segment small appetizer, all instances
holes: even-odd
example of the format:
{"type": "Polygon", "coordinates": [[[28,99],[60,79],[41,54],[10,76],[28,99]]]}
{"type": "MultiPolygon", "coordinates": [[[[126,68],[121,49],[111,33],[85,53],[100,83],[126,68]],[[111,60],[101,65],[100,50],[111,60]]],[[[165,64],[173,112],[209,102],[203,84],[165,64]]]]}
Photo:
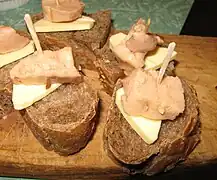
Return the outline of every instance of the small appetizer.
{"type": "Polygon", "coordinates": [[[142,68],[137,68],[127,77],[117,82],[112,98],[112,103],[109,109],[107,117],[107,122],[105,126],[104,137],[105,150],[113,160],[124,167],[130,174],[143,173],[147,175],[153,175],[157,173],[171,169],[179,162],[186,159],[188,155],[192,152],[200,140],[200,130],[199,126],[200,122],[199,118],[198,101],[195,91],[192,86],[188,84],[185,80],[175,77],[165,75],[165,69],[172,55],[172,51],[168,51],[168,53],[164,60],[160,71],[152,70],[146,70],[142,68]]]}
{"type": "MultiPolygon", "coordinates": [[[[150,20],[149,18],[147,24],[146,21],[140,18],[130,29],[128,34],[120,33],[111,36],[109,42],[109,46],[112,51],[115,55],[120,61],[120,62],[122,69],[124,69],[126,74],[136,68],[140,68],[143,67],[147,69],[155,69],[160,68],[160,67],[162,63],[162,57],[164,57],[167,52],[167,48],[159,47],[157,47],[157,45],[161,45],[165,42],[158,36],[153,34],[149,34],[150,20]],[[149,55],[149,52],[154,52],[152,55],[149,55]],[[161,59],[161,61],[158,60],[161,59]]],[[[171,58],[172,61],[178,53],[174,52],[172,57],[171,58]]]]}
{"type": "Polygon", "coordinates": [[[68,155],[76,153],[85,147],[93,133],[96,125],[98,105],[99,100],[97,92],[84,80],[75,67],[71,47],[65,47],[56,51],[43,51],[41,47],[30,16],[25,14],[25,20],[38,52],[22,60],[17,64],[13,68],[10,72],[11,79],[13,83],[12,101],[15,109],[19,110],[25,122],[42,146],[48,150],[52,150],[61,155],[68,155]]]}

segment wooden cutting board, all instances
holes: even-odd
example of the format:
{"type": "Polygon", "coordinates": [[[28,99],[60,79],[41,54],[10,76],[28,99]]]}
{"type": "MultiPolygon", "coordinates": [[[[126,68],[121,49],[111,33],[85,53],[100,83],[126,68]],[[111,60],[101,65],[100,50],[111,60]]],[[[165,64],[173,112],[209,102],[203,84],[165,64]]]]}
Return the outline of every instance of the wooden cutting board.
{"type": "MultiPolygon", "coordinates": [[[[116,165],[108,158],[103,149],[103,143],[102,138],[103,130],[106,120],[107,109],[111,99],[106,93],[100,90],[100,96],[102,99],[102,109],[100,119],[95,133],[92,139],[86,147],[80,152],[72,156],[66,157],[62,157],[52,152],[46,151],[36,140],[17,112],[10,115],[10,120],[0,120],[0,175],[14,176],[18,177],[40,177],[48,179],[64,179],[68,178],[79,179],[90,179],[123,178],[128,175],[122,172],[122,168],[116,165]]],[[[180,165],[180,168],[202,164],[210,163],[217,159],[217,72],[217,38],[207,38],[187,36],[164,35],[165,41],[169,42],[173,41],[177,43],[176,51],[178,52],[177,60],[180,62],[177,67],[176,71],[178,75],[193,84],[197,91],[200,104],[200,112],[202,127],[201,142],[185,162],[180,165]]],[[[92,81],[97,90],[101,88],[93,73],[92,81]]]]}

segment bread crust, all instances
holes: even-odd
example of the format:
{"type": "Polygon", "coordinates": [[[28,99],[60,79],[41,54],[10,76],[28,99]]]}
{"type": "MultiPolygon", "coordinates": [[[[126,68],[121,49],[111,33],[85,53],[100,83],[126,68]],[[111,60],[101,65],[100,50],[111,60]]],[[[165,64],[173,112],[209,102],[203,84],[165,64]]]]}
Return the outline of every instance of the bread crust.
{"type": "Polygon", "coordinates": [[[6,119],[9,114],[14,111],[13,106],[13,104],[11,98],[11,93],[6,89],[0,89],[0,120],[2,119],[6,119]]]}

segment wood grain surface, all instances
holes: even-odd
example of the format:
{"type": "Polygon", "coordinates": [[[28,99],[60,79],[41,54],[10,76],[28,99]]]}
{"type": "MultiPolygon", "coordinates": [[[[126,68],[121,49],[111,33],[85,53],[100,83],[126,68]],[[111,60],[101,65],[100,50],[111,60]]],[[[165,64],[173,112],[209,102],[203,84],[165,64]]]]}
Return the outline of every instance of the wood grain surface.
{"type": "MultiPolygon", "coordinates": [[[[103,130],[106,120],[106,113],[111,100],[109,96],[101,90],[100,84],[94,73],[90,81],[95,88],[99,89],[99,93],[101,98],[101,110],[100,119],[93,137],[86,147],[78,153],[72,156],[66,157],[62,157],[52,152],[47,151],[39,144],[23,121],[18,112],[12,113],[8,119],[0,121],[0,175],[14,176],[19,177],[39,177],[49,179],[65,179],[69,178],[76,179],[120,179],[128,177],[122,170],[122,168],[116,165],[108,158],[103,149],[103,143],[102,138],[103,130]]],[[[177,45],[176,51],[178,52],[177,61],[179,61],[176,71],[177,75],[189,81],[195,88],[198,94],[200,105],[200,114],[202,125],[201,143],[197,147],[191,154],[188,159],[179,166],[179,169],[185,167],[211,163],[217,159],[217,89],[215,88],[217,85],[217,38],[207,38],[187,36],[163,35],[166,42],[174,41],[177,45]]]]}
{"type": "Polygon", "coordinates": [[[202,124],[202,129],[201,142],[185,163],[187,165],[192,165],[206,163],[213,160],[217,159],[217,91],[216,87],[217,83],[217,38],[194,37],[190,36],[164,36],[167,42],[174,41],[177,43],[177,49],[178,54],[177,59],[180,62],[176,70],[176,74],[190,82],[195,88],[197,92],[200,105],[200,116],[202,124]]]}

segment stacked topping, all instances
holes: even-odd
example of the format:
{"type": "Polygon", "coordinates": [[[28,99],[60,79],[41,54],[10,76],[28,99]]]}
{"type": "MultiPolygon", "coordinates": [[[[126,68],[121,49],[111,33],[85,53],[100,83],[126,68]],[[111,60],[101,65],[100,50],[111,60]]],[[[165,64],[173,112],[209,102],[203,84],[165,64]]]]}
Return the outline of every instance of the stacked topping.
{"type": "Polygon", "coordinates": [[[35,49],[34,46],[33,42],[31,41],[27,38],[18,34],[13,28],[6,26],[0,26],[0,68],[4,66],[22,58],[28,55],[33,53],[35,49]]]}
{"type": "Polygon", "coordinates": [[[0,54],[3,54],[19,50],[26,46],[30,41],[28,38],[21,36],[18,34],[16,32],[13,28],[5,26],[0,26],[0,54]]]}
{"type": "MultiPolygon", "coordinates": [[[[134,70],[132,69],[144,67],[147,70],[152,69],[156,70],[156,69],[160,68],[163,62],[163,58],[162,57],[166,56],[167,52],[167,48],[156,46],[161,43],[162,45],[163,41],[159,36],[152,34],[148,33],[148,32],[150,25],[150,18],[147,23],[143,19],[139,19],[132,27],[127,35],[123,33],[118,33],[114,35],[111,36],[109,40],[109,47],[120,61],[119,62],[120,68],[124,70],[125,74],[128,75],[134,70]]],[[[174,59],[175,59],[177,53],[174,50],[170,60],[170,61],[174,59]]]]}
{"type": "Polygon", "coordinates": [[[90,29],[94,26],[95,20],[87,16],[83,16],[82,14],[85,6],[84,3],[79,0],[42,0],[42,6],[44,18],[38,21],[34,24],[35,26],[36,32],[49,32],[68,31],[85,30],[90,29]]]}
{"type": "Polygon", "coordinates": [[[10,75],[13,82],[13,90],[12,99],[15,109],[20,110],[32,105],[35,102],[40,100],[59,87],[63,83],[79,82],[82,80],[81,76],[78,71],[75,67],[71,47],[66,47],[57,51],[42,51],[42,49],[30,17],[27,13],[24,18],[28,28],[36,47],[37,51],[36,53],[22,60],[10,71],[10,75]]]}
{"type": "Polygon", "coordinates": [[[79,0],[42,0],[42,6],[43,10],[44,18],[52,22],[66,22],[73,21],[81,17],[82,14],[85,6],[84,3],[79,0]]]}
{"type": "Polygon", "coordinates": [[[139,19],[132,27],[129,32],[128,35],[122,36],[124,35],[117,34],[114,40],[113,40],[111,36],[110,41],[110,47],[116,56],[122,61],[130,65],[134,68],[139,68],[144,67],[145,63],[144,59],[146,54],[150,51],[154,50],[156,48],[157,44],[159,44],[163,43],[163,40],[158,36],[147,33],[150,25],[150,20],[148,20],[147,25],[145,21],[146,20],[139,19]]]}
{"type": "Polygon", "coordinates": [[[147,71],[143,69],[139,68],[132,72],[129,76],[122,80],[123,87],[116,91],[116,98],[115,102],[120,111],[124,117],[131,126],[136,132],[147,144],[151,144],[155,142],[158,138],[161,126],[162,120],[174,120],[178,115],[184,111],[185,106],[184,91],[180,79],[177,77],[165,77],[161,83],[158,83],[159,72],[155,71],[147,71]]]}

